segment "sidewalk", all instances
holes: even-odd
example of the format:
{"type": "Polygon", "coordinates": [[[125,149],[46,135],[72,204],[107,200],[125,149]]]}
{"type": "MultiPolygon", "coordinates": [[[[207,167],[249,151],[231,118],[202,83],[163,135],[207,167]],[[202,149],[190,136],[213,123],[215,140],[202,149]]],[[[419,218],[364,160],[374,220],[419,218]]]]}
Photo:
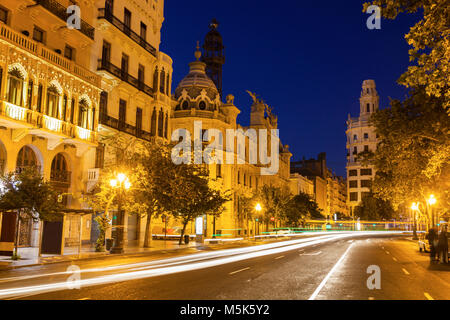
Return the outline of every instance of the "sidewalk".
{"type": "Polygon", "coordinates": [[[0,270],[14,269],[15,268],[39,265],[86,259],[95,259],[95,258],[112,256],[117,257],[125,255],[143,254],[147,253],[158,252],[190,248],[205,247],[204,243],[197,243],[193,240],[188,244],[179,245],[177,240],[153,240],[151,244],[151,248],[145,248],[138,246],[137,242],[133,241],[124,247],[124,253],[111,255],[109,252],[95,252],[95,248],[93,244],[83,245],[81,249],[81,254],[78,253],[78,247],[64,247],[64,255],[49,255],[45,254],[38,258],[38,248],[31,247],[21,248],[18,249],[18,253],[21,257],[21,259],[17,261],[12,261],[10,256],[0,256],[0,270]]]}

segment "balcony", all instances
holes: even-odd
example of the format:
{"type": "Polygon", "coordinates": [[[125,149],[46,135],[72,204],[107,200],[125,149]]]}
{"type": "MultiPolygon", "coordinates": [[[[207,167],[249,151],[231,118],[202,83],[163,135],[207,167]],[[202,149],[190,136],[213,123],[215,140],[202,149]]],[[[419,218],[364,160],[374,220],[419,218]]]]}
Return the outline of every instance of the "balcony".
{"type": "MultiPolygon", "coordinates": [[[[70,14],[67,13],[67,8],[62,5],[56,0],[34,0],[36,4],[40,5],[47,10],[62,20],[66,23],[70,14]]],[[[81,27],[79,31],[94,41],[95,28],[90,25],[83,20],[81,20],[81,27]]]]}
{"type": "Polygon", "coordinates": [[[50,181],[54,183],[66,185],[70,185],[70,182],[71,172],[67,171],[57,170],[51,170],[50,179],[50,181]]]}
{"type": "Polygon", "coordinates": [[[153,88],[150,87],[141,81],[132,76],[125,72],[120,68],[114,65],[110,62],[103,59],[99,59],[98,64],[97,71],[106,71],[111,74],[125,82],[126,82],[142,92],[153,98],[154,96],[153,92],[153,88]]]}
{"type": "Polygon", "coordinates": [[[73,61],[69,60],[58,54],[51,49],[46,47],[42,44],[37,42],[18,32],[17,32],[1,22],[0,23],[0,40],[4,40],[14,46],[23,49],[32,54],[64,70],[97,87],[100,87],[101,83],[101,78],[96,74],[78,65],[73,61]]]}
{"type": "Polygon", "coordinates": [[[110,23],[130,38],[155,57],[157,56],[157,50],[138,34],[130,29],[130,27],[126,25],[116,17],[109,11],[104,8],[99,8],[99,14],[98,19],[104,19],[110,23]]]}
{"type": "Polygon", "coordinates": [[[120,121],[106,114],[100,114],[99,120],[100,119],[99,123],[106,126],[128,134],[149,142],[154,142],[158,137],[150,135],[151,133],[141,130],[137,129],[136,127],[126,123],[120,121]]]}

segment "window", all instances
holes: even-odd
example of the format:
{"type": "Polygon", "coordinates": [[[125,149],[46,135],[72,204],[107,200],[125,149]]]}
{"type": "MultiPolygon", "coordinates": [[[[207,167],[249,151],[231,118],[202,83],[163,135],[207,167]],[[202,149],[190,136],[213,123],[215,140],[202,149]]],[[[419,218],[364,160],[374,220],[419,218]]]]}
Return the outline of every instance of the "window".
{"type": "Polygon", "coordinates": [[[165,73],[164,68],[161,72],[160,77],[160,91],[161,93],[165,93],[165,73]]]}
{"type": "Polygon", "coordinates": [[[361,176],[371,176],[372,174],[372,169],[361,169],[361,176]]]}
{"type": "Polygon", "coordinates": [[[45,31],[44,31],[38,27],[35,26],[33,30],[33,40],[34,40],[41,43],[45,43],[45,31]]]}
{"type": "Polygon", "coordinates": [[[247,177],[245,173],[244,172],[243,179],[243,183],[245,187],[247,184],[247,177]]]}
{"type": "Polygon", "coordinates": [[[159,74],[158,67],[156,67],[154,72],[153,79],[153,91],[156,92],[157,92],[158,88],[158,78],[159,74]]]}
{"type": "Polygon", "coordinates": [[[139,137],[142,129],[142,110],[141,108],[137,108],[136,111],[136,133],[139,137]]]}
{"type": "Polygon", "coordinates": [[[188,101],[184,100],[186,101],[183,101],[182,105],[182,109],[185,110],[187,110],[189,108],[189,104],[188,101]]]}
{"type": "Polygon", "coordinates": [[[357,192],[354,192],[350,193],[350,201],[354,201],[354,202],[358,201],[358,194],[357,192]]]}
{"type": "Polygon", "coordinates": [[[240,180],[240,171],[238,171],[237,176],[237,181],[239,185],[241,181],[240,180]]]}
{"type": "Polygon", "coordinates": [[[367,107],[367,111],[369,114],[370,110],[370,105],[368,102],[367,107]]]}
{"type": "Polygon", "coordinates": [[[124,100],[120,99],[119,104],[119,128],[123,128],[125,126],[126,120],[126,108],[127,102],[124,100]]]}
{"type": "Polygon", "coordinates": [[[159,113],[158,120],[158,136],[163,137],[164,121],[164,115],[162,109],[161,109],[159,113]]]}
{"type": "Polygon", "coordinates": [[[37,159],[35,154],[33,150],[29,147],[27,146],[23,146],[19,152],[16,163],[16,168],[20,170],[24,168],[25,167],[37,167],[38,165],[37,159]]]}
{"type": "Polygon", "coordinates": [[[147,27],[143,22],[141,22],[140,27],[140,34],[141,40],[146,41],[147,27]]]}
{"type": "Polygon", "coordinates": [[[216,164],[216,178],[221,178],[222,176],[222,169],[221,164],[216,164]]]}
{"type": "Polygon", "coordinates": [[[358,180],[353,180],[349,181],[349,188],[357,188],[358,186],[358,180]]]}
{"type": "Polygon", "coordinates": [[[357,147],[354,147],[353,152],[354,156],[355,155],[359,152],[358,151],[357,147]]]}
{"type": "Polygon", "coordinates": [[[30,109],[31,108],[33,95],[33,82],[31,79],[28,84],[27,95],[27,105],[30,109]]]}
{"type": "Polygon", "coordinates": [[[8,23],[8,10],[7,10],[4,8],[0,7],[0,21],[6,24],[8,23]]]}
{"type": "Polygon", "coordinates": [[[23,90],[24,78],[22,74],[19,70],[15,68],[10,71],[8,75],[8,91],[7,98],[8,102],[9,102],[16,105],[21,106],[22,102],[23,90]]]}
{"type": "Polygon", "coordinates": [[[370,180],[361,180],[361,187],[366,188],[370,188],[372,184],[372,181],[370,180]]]}
{"type": "Polygon", "coordinates": [[[128,76],[128,73],[129,59],[128,55],[124,54],[122,54],[121,67],[121,74],[122,80],[126,81],[128,76]]]}
{"type": "Polygon", "coordinates": [[[353,141],[357,141],[357,135],[354,135],[353,137],[353,141]]]}
{"type": "Polygon", "coordinates": [[[169,93],[170,90],[169,87],[170,89],[170,78],[169,74],[167,74],[166,81],[166,94],[169,95],[170,95],[170,91],[169,93]]]}
{"type": "Polygon", "coordinates": [[[364,139],[367,139],[365,140],[369,139],[369,134],[368,133],[364,133],[364,139]]]}
{"type": "Polygon", "coordinates": [[[349,170],[349,176],[357,176],[358,174],[357,170],[349,170]]]}
{"type": "Polygon", "coordinates": [[[104,156],[105,148],[104,144],[102,144],[100,143],[96,150],[95,167],[98,168],[103,169],[104,167],[104,156]]]}
{"type": "Polygon", "coordinates": [[[102,63],[105,65],[109,64],[111,53],[111,44],[105,41],[103,41],[102,52],[102,63]]]}
{"type": "Polygon", "coordinates": [[[61,119],[64,121],[66,121],[67,112],[68,104],[68,96],[65,94],[64,93],[63,100],[63,104],[62,108],[61,119]]]}
{"type": "Polygon", "coordinates": [[[79,101],[78,126],[87,129],[88,127],[88,106],[87,102],[83,99],[79,101]]]}
{"type": "Polygon", "coordinates": [[[59,102],[59,94],[57,88],[54,86],[49,86],[47,90],[47,105],[46,114],[51,117],[55,118],[58,116],[59,102]]]}
{"type": "Polygon", "coordinates": [[[157,121],[156,116],[157,118],[156,113],[156,109],[153,109],[151,120],[151,134],[152,136],[156,136],[156,127],[157,121]]]}
{"type": "Polygon", "coordinates": [[[67,183],[69,182],[69,177],[70,173],[68,171],[67,163],[65,157],[60,153],[58,153],[53,160],[51,166],[51,175],[50,179],[53,181],[67,183]]]}
{"type": "Polygon", "coordinates": [[[164,136],[167,140],[168,136],[168,115],[167,112],[165,116],[164,129],[164,136]]]}
{"type": "Polygon", "coordinates": [[[124,8],[124,24],[125,28],[124,29],[124,34],[125,32],[128,36],[131,32],[131,12],[126,8],[124,8]]]}
{"type": "Polygon", "coordinates": [[[66,44],[64,51],[64,57],[70,60],[75,60],[75,49],[67,45],[66,44]]]}
{"type": "Polygon", "coordinates": [[[206,105],[205,101],[200,101],[199,105],[199,109],[201,110],[205,110],[206,109],[206,105]]]}
{"type": "Polygon", "coordinates": [[[38,85],[38,89],[37,106],[37,110],[38,112],[42,112],[42,106],[43,90],[43,85],[41,84],[38,85]]]}
{"type": "Polygon", "coordinates": [[[138,69],[138,80],[140,89],[142,89],[144,85],[145,81],[145,67],[143,65],[139,64],[138,69]]]}
{"type": "Polygon", "coordinates": [[[105,3],[105,13],[108,15],[112,15],[113,13],[113,0],[106,0],[105,3]]]}
{"type": "Polygon", "coordinates": [[[107,108],[108,98],[108,94],[106,91],[102,91],[100,95],[100,103],[99,101],[100,109],[100,116],[107,115],[107,108]]]}
{"type": "Polygon", "coordinates": [[[72,97],[71,104],[71,110],[70,117],[69,121],[73,124],[74,123],[74,119],[75,105],[75,97],[72,97]]]}
{"type": "Polygon", "coordinates": [[[364,152],[369,152],[369,147],[370,146],[366,145],[364,147],[364,152]]]}
{"type": "Polygon", "coordinates": [[[370,196],[370,192],[362,192],[361,195],[361,199],[362,199],[366,198],[370,196]]]}

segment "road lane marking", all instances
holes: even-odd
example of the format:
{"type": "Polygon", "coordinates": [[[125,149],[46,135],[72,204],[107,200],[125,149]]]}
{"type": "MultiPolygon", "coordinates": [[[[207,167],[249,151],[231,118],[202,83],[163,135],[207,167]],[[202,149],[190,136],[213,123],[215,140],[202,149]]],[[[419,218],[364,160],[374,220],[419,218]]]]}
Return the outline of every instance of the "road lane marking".
{"type": "Polygon", "coordinates": [[[285,257],[286,256],[280,256],[276,258],[274,259],[276,260],[281,259],[285,257]]]}
{"type": "Polygon", "coordinates": [[[426,292],[424,292],[424,296],[429,300],[434,300],[431,296],[431,295],[426,292]]]}
{"type": "Polygon", "coordinates": [[[407,269],[402,268],[402,271],[407,275],[411,274],[406,270],[407,269]]]}
{"type": "Polygon", "coordinates": [[[353,245],[353,243],[349,245],[349,246],[344,253],[330,271],[322,281],[308,300],[315,300],[315,299],[327,282],[333,273],[334,273],[345,258],[353,245]]]}
{"type": "Polygon", "coordinates": [[[390,252],[388,251],[385,252],[388,254],[390,254],[390,252]]]}
{"type": "Polygon", "coordinates": [[[323,251],[319,251],[314,253],[308,253],[310,254],[306,253],[300,254],[300,256],[313,256],[320,255],[322,252],[323,251]]]}
{"type": "Polygon", "coordinates": [[[393,260],[397,262],[398,260],[394,257],[393,256],[393,260]]]}
{"type": "Polygon", "coordinates": [[[248,268],[244,268],[230,273],[228,274],[231,275],[244,271],[251,269],[250,268],[250,267],[246,267],[248,268]]]}

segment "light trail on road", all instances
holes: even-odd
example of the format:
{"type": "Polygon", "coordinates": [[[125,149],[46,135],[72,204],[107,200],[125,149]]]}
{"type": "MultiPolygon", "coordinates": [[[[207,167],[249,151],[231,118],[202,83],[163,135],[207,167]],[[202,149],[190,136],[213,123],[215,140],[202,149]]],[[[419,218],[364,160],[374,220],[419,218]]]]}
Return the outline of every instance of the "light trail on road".
{"type": "MultiPolygon", "coordinates": [[[[270,255],[278,254],[289,251],[317,245],[350,237],[361,236],[395,234],[400,232],[349,232],[347,233],[335,234],[304,239],[300,239],[242,248],[223,250],[212,252],[202,253],[156,261],[128,264],[118,266],[80,270],[80,273],[85,273],[115,271],[123,270],[123,272],[116,274],[104,275],[81,280],[76,284],[81,287],[85,287],[125,281],[135,280],[184,272],[197,270],[265,256],[270,255]]],[[[24,296],[28,296],[47,292],[65,290],[69,289],[67,281],[3,289],[0,290],[0,299],[24,296]]],[[[74,272],[59,272],[47,274],[19,277],[4,279],[3,282],[10,281],[26,280],[33,278],[60,275],[72,275],[74,272]]]]}

